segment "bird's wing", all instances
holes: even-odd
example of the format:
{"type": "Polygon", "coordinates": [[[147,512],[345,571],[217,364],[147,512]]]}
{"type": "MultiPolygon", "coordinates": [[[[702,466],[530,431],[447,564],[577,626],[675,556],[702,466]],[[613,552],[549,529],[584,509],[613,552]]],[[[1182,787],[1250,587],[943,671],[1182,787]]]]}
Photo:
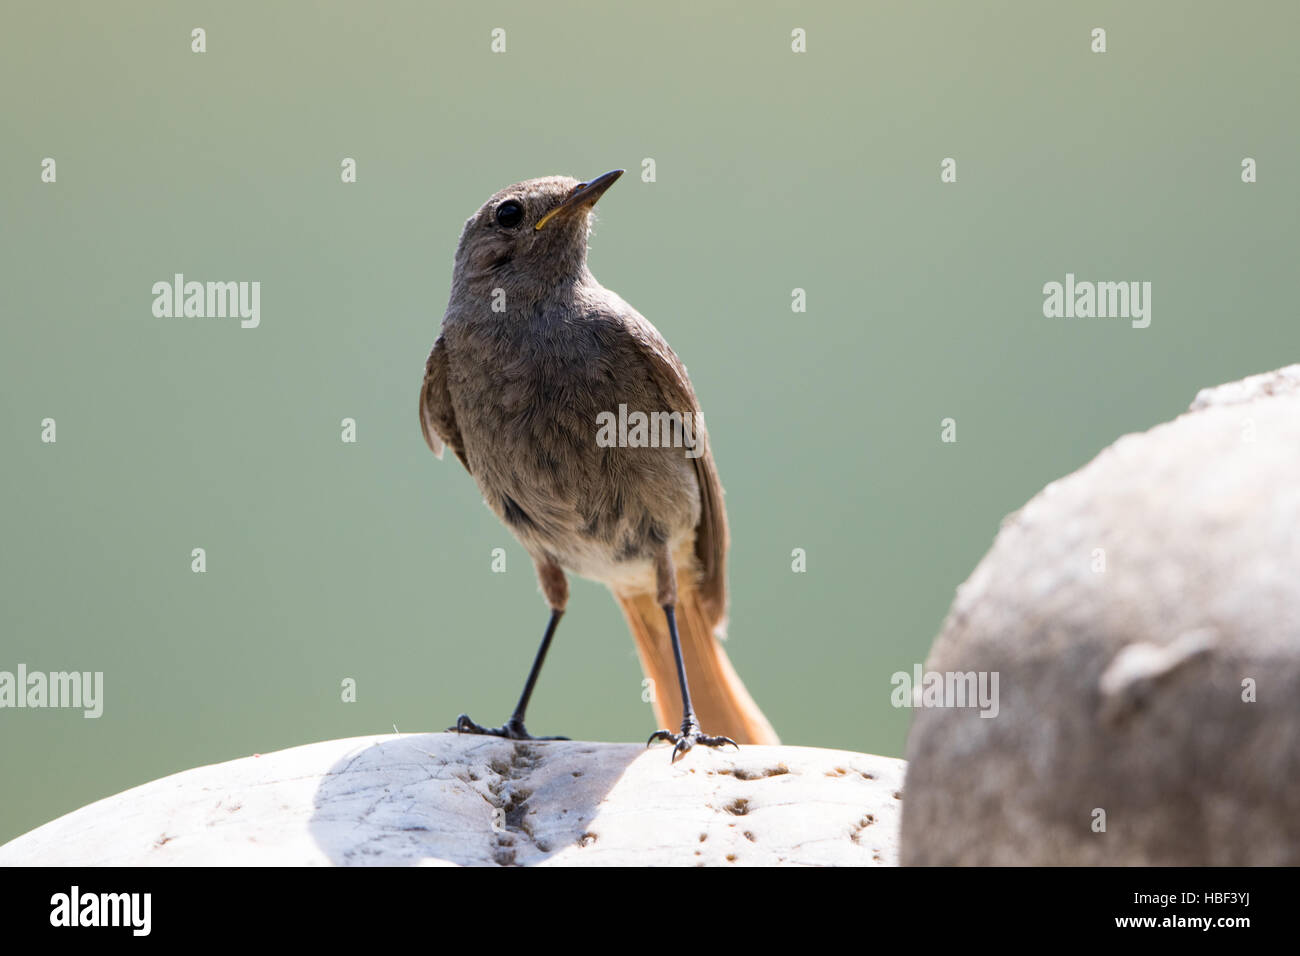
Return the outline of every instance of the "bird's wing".
{"type": "Polygon", "coordinates": [[[667,411],[689,412],[695,425],[697,441],[703,444],[703,454],[693,459],[700,494],[701,516],[696,527],[695,550],[699,565],[698,594],[714,628],[720,630],[725,621],[727,607],[726,556],[729,543],[728,529],[722,488],[712,454],[700,408],[685,366],[653,325],[629,306],[623,321],[667,403],[667,411]]]}
{"type": "Polygon", "coordinates": [[[463,441],[455,416],[447,385],[447,351],[444,340],[440,335],[435,343],[427,362],[425,375],[420,394],[420,422],[425,441],[440,460],[443,453],[444,444],[449,445],[468,471],[463,441]]]}

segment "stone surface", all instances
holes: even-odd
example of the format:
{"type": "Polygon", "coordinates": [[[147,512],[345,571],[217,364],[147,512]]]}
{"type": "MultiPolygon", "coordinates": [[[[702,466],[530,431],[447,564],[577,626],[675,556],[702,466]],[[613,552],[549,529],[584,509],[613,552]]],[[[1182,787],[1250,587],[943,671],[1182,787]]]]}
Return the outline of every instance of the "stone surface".
{"type": "Polygon", "coordinates": [[[1078,472],[1053,483],[1005,521],[991,550],[961,588],[926,664],[927,672],[998,672],[1001,709],[991,720],[972,709],[917,709],[910,736],[901,859],[904,864],[1300,864],[1300,365],[1200,392],[1188,413],[1143,434],[1124,436],[1078,472]],[[1094,829],[1104,812],[1105,832],[1094,829]]]}
{"type": "Polygon", "coordinates": [[[177,773],[82,808],[0,846],[0,865],[895,865],[903,761],[848,752],[788,746],[755,746],[717,751],[696,750],[672,765],[666,747],[582,742],[526,742],[441,733],[377,736],[318,743],[177,773]]]}

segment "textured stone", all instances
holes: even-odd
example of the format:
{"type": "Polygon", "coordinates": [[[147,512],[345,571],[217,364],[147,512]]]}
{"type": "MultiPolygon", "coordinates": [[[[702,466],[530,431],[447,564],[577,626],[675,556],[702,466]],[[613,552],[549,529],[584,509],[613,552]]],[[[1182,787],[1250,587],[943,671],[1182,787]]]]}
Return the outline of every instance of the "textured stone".
{"type": "Polygon", "coordinates": [[[178,773],[84,807],[0,846],[0,865],[882,865],[896,865],[902,762],[898,759],[800,747],[755,746],[717,751],[697,749],[672,765],[666,747],[582,742],[523,742],[442,733],[380,736],[318,743],[178,773]]]}
{"type": "Polygon", "coordinates": [[[1143,434],[1124,436],[1078,472],[1053,483],[1005,521],[991,550],[961,588],[927,662],[926,671],[997,671],[1001,710],[990,720],[972,709],[918,709],[910,735],[901,861],[906,864],[1300,864],[1300,365],[1200,392],[1188,413],[1143,434]],[[1105,813],[1105,833],[1094,830],[1099,810],[1105,813]],[[1244,700],[1253,684],[1257,702],[1244,700]]]}

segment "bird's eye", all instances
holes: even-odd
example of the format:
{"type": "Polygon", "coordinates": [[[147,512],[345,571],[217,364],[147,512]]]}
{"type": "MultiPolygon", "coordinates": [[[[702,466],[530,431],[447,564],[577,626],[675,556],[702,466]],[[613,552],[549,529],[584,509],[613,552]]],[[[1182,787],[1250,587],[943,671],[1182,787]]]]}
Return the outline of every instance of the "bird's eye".
{"type": "Polygon", "coordinates": [[[496,223],[505,228],[514,228],[520,225],[523,219],[524,211],[521,204],[513,200],[507,200],[498,206],[495,215],[496,223]]]}

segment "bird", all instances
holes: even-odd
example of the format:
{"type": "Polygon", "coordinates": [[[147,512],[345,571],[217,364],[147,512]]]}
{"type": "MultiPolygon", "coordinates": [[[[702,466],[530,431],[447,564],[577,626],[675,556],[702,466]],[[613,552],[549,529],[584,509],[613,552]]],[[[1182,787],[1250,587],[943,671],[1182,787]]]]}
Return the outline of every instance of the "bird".
{"type": "Polygon", "coordinates": [[[485,502],[530,554],[551,615],[512,717],[499,727],[482,726],[461,713],[451,731],[521,740],[568,739],[530,735],[524,717],[568,599],[568,573],[599,582],[610,589],[630,626],[660,727],[646,743],[671,742],[673,762],[695,747],[779,743],[779,738],[737,674],[722,646],[728,606],[726,569],[729,535],[722,490],[702,413],[685,366],[655,327],[621,297],[598,282],[587,265],[594,205],[624,172],[616,169],[584,182],[565,175],[519,181],[493,194],[464,224],[455,253],[448,305],[425,367],[418,405],[423,438],[439,460],[448,446],[473,478],[485,502]],[[653,428],[624,428],[638,413],[651,419],[653,428]]]}

